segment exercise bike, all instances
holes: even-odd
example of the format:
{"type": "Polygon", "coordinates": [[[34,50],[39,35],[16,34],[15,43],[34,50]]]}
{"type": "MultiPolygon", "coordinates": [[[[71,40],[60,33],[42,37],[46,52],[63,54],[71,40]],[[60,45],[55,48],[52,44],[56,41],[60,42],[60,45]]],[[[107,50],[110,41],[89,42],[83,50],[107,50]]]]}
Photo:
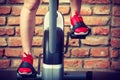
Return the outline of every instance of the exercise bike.
{"type": "Polygon", "coordinates": [[[65,74],[64,69],[64,63],[63,65],[64,57],[64,53],[66,53],[68,49],[69,37],[77,39],[83,39],[89,34],[82,36],[78,36],[77,34],[77,36],[69,32],[67,35],[66,48],[64,52],[64,20],[62,14],[58,11],[56,10],[58,10],[59,0],[49,0],[49,10],[45,16],[44,21],[44,33],[43,50],[43,63],[42,72],[40,72],[40,59],[41,55],[39,56],[38,71],[36,71],[36,74],[28,76],[22,76],[18,74],[17,75],[17,80],[91,80],[92,75],[91,74],[90,72],[84,73],[74,73],[66,72],[65,74]]]}

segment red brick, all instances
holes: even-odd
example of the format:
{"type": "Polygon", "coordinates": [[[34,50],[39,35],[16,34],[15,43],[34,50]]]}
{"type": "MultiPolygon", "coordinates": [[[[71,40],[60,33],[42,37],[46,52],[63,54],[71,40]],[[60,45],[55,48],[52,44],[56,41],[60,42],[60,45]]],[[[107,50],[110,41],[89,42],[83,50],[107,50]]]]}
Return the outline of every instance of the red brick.
{"type": "Polygon", "coordinates": [[[8,0],[10,4],[11,3],[15,3],[13,4],[19,3],[23,3],[25,1],[23,0],[8,0]]]}
{"type": "Polygon", "coordinates": [[[42,39],[43,41],[42,37],[34,37],[33,40],[32,45],[35,46],[42,46],[43,43],[41,42],[43,42],[42,39]]]}
{"type": "Polygon", "coordinates": [[[97,69],[106,69],[110,67],[110,62],[107,60],[98,59],[100,60],[91,59],[93,60],[85,60],[84,63],[84,68],[88,68],[97,69]]]}
{"type": "Polygon", "coordinates": [[[20,15],[21,10],[21,6],[13,6],[12,9],[12,13],[11,14],[16,16],[20,15]]]}
{"type": "Polygon", "coordinates": [[[11,68],[18,68],[19,64],[20,66],[21,60],[22,59],[12,59],[11,61],[12,65],[11,63],[11,68]]]}
{"type": "Polygon", "coordinates": [[[82,41],[82,44],[94,46],[97,45],[95,46],[100,45],[108,45],[109,44],[108,40],[109,41],[108,37],[86,37],[86,39],[80,41],[82,41]]]}
{"type": "Polygon", "coordinates": [[[110,52],[110,56],[111,58],[115,58],[119,57],[119,50],[113,49],[111,47],[110,52]]]}
{"type": "Polygon", "coordinates": [[[10,27],[0,27],[0,35],[3,35],[1,36],[6,35],[13,35],[14,33],[14,28],[10,27]]]}
{"type": "Polygon", "coordinates": [[[71,70],[77,70],[81,68],[82,68],[82,64],[83,64],[81,59],[65,59],[64,62],[64,68],[68,70],[70,69],[71,70]]]}
{"type": "Polygon", "coordinates": [[[120,26],[120,17],[112,17],[112,21],[111,25],[114,26],[120,26]]]}
{"type": "Polygon", "coordinates": [[[84,6],[81,6],[80,14],[83,15],[91,15],[92,13],[92,11],[91,6],[87,5],[82,5],[84,6]]]}
{"type": "Polygon", "coordinates": [[[112,37],[120,38],[120,28],[112,28],[112,37]]]}
{"type": "Polygon", "coordinates": [[[0,6],[0,15],[2,15],[9,14],[11,10],[11,7],[9,6],[0,6]]]}
{"type": "Polygon", "coordinates": [[[43,18],[41,17],[36,17],[36,25],[41,25],[43,22],[43,18]]]}
{"type": "Polygon", "coordinates": [[[6,20],[5,17],[0,17],[0,25],[5,25],[6,24],[6,20]]]}
{"type": "Polygon", "coordinates": [[[45,15],[46,14],[48,10],[48,6],[45,6],[41,5],[38,9],[36,13],[38,15],[45,15]]]}
{"type": "Polygon", "coordinates": [[[109,27],[93,27],[92,30],[92,34],[97,35],[109,35],[110,31],[109,27]]]}
{"type": "Polygon", "coordinates": [[[111,46],[116,48],[120,48],[120,39],[115,38],[111,38],[111,46]]]}
{"type": "Polygon", "coordinates": [[[89,54],[89,49],[87,48],[73,48],[71,51],[71,55],[74,57],[87,57],[89,54]]]}
{"type": "Polygon", "coordinates": [[[114,16],[120,16],[120,6],[115,6],[111,9],[113,9],[113,12],[112,12],[114,16]]]}
{"type": "Polygon", "coordinates": [[[22,56],[22,52],[23,54],[22,49],[18,48],[5,48],[5,56],[10,57],[18,57],[22,56]]]}
{"type": "Polygon", "coordinates": [[[15,34],[16,36],[20,36],[20,27],[16,27],[15,30],[15,34]]]}
{"type": "Polygon", "coordinates": [[[91,51],[91,56],[94,57],[108,57],[108,48],[104,48],[98,47],[100,48],[92,48],[91,51]]]}
{"type": "Polygon", "coordinates": [[[6,38],[0,38],[0,45],[1,47],[6,46],[7,46],[7,43],[6,38]]]}
{"type": "Polygon", "coordinates": [[[110,18],[109,16],[89,16],[85,17],[84,15],[83,19],[87,26],[88,25],[106,25],[108,22],[110,18]]]}
{"type": "Polygon", "coordinates": [[[93,14],[110,14],[110,5],[96,5],[98,6],[94,6],[93,9],[93,14]]]}
{"type": "Polygon", "coordinates": [[[83,3],[92,3],[103,4],[103,3],[106,4],[110,3],[110,0],[83,0],[83,3]]]}
{"type": "MultiPolygon", "coordinates": [[[[69,39],[69,43],[68,46],[79,46],[80,45],[79,40],[80,39],[69,39]]],[[[64,40],[64,45],[66,45],[66,37],[64,40]]]]}
{"type": "Polygon", "coordinates": [[[4,27],[0,27],[0,34],[1,36],[5,35],[5,28],[4,27]]]}
{"type": "Polygon", "coordinates": [[[0,68],[9,68],[10,66],[10,60],[8,59],[0,59],[0,68]]]}
{"type": "Polygon", "coordinates": [[[43,48],[34,48],[33,52],[36,57],[37,57],[41,54],[43,54],[43,48]]]}
{"type": "Polygon", "coordinates": [[[43,36],[44,31],[43,33],[43,27],[35,27],[35,34],[34,32],[35,36],[43,36]]]}
{"type": "Polygon", "coordinates": [[[20,23],[20,18],[18,17],[8,17],[8,25],[13,26],[18,26],[20,23]]]}
{"type": "Polygon", "coordinates": [[[120,70],[120,61],[112,61],[111,68],[115,70],[120,70]]]}
{"type": "Polygon", "coordinates": [[[8,46],[15,46],[13,47],[21,46],[21,38],[19,37],[9,37],[8,40],[8,46]]]}
{"type": "Polygon", "coordinates": [[[2,57],[4,53],[3,54],[4,49],[0,49],[0,57],[2,57]]]}
{"type": "Polygon", "coordinates": [[[6,27],[6,35],[14,35],[14,28],[12,27],[6,27]]]}
{"type": "Polygon", "coordinates": [[[59,6],[59,9],[58,9],[63,15],[68,14],[69,14],[70,10],[70,7],[67,5],[63,5],[59,6]]]}

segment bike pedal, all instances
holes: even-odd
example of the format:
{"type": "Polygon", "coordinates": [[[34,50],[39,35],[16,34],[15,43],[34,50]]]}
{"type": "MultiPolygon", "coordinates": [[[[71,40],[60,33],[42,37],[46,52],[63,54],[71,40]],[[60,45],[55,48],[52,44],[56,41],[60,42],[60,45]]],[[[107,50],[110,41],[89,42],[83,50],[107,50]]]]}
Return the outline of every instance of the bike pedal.
{"type": "Polygon", "coordinates": [[[21,75],[17,73],[17,80],[41,80],[35,75],[21,75]]]}
{"type": "Polygon", "coordinates": [[[70,37],[73,39],[85,39],[87,37],[84,35],[78,35],[70,34],[70,37]]]}
{"type": "Polygon", "coordinates": [[[40,80],[40,78],[38,77],[34,77],[28,76],[30,77],[26,76],[27,77],[23,76],[19,76],[18,75],[17,80],[40,80]]]}

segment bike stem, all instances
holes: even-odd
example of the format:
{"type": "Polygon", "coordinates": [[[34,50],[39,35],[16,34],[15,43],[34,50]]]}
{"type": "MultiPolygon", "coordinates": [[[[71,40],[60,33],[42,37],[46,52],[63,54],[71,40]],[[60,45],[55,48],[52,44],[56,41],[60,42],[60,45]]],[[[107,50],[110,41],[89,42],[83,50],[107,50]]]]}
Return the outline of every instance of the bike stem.
{"type": "Polygon", "coordinates": [[[58,0],[49,0],[49,26],[50,24],[49,29],[49,51],[51,54],[55,53],[56,49],[56,28],[57,18],[56,20],[57,16],[57,5],[58,1],[57,3],[58,0]]]}

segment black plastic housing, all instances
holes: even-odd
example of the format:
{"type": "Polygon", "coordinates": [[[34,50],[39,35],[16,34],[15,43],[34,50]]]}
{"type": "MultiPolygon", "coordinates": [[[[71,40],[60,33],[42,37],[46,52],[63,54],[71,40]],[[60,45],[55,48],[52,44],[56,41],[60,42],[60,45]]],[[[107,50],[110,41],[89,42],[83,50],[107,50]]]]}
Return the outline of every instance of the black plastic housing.
{"type": "Polygon", "coordinates": [[[49,30],[45,30],[44,33],[44,37],[43,48],[43,52],[44,54],[43,55],[44,59],[43,57],[43,62],[46,64],[53,64],[51,65],[58,64],[63,64],[63,58],[64,44],[64,34],[63,30],[57,27],[56,36],[57,40],[56,38],[56,49],[55,53],[50,53],[49,50],[49,30]]]}

